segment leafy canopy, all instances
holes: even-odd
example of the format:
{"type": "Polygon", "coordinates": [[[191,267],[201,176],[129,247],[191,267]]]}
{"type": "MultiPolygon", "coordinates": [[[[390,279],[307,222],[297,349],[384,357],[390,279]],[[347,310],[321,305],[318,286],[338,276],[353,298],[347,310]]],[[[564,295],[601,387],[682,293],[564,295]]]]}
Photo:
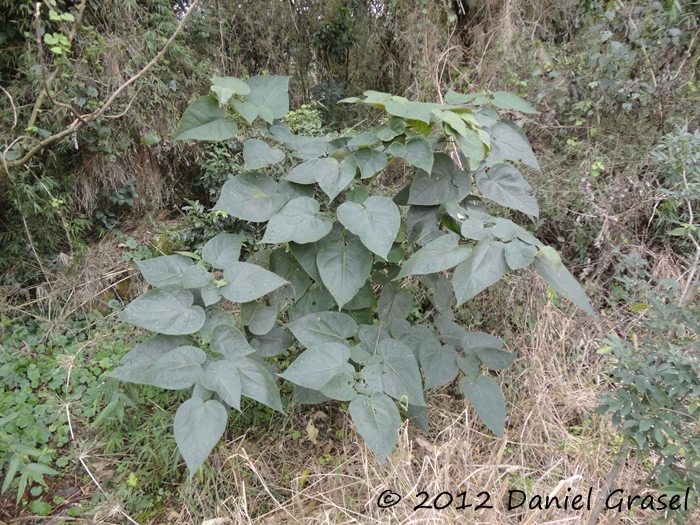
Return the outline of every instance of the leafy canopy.
{"type": "Polygon", "coordinates": [[[588,313],[594,313],[584,293],[554,251],[514,222],[488,214],[483,200],[522,212],[535,220],[540,210],[518,166],[540,168],[525,136],[515,124],[500,117],[494,108],[531,114],[535,109],[517,96],[501,92],[476,96],[448,92],[446,104],[421,103],[374,91],[341,102],[369,105],[387,114],[386,122],[355,136],[332,139],[297,136],[278,120],[288,112],[288,77],[260,76],[244,81],[230,77],[213,77],[211,94],[197,99],[185,112],[175,138],[182,140],[229,140],[237,134],[240,125],[252,125],[260,136],[244,141],[242,154],[245,170],[226,181],[215,209],[265,228],[259,238],[237,232],[221,234],[209,240],[195,260],[181,255],[165,256],[139,263],[139,269],[154,289],[135,299],[122,313],[120,319],[160,334],[128,353],[112,375],[124,381],[191,390],[193,396],[176,411],[175,439],[192,475],[202,463],[225,431],[228,409],[240,410],[243,396],[282,412],[284,408],[278,385],[280,378],[293,386],[296,402],[313,403],[334,399],[347,402],[354,425],[381,462],[386,459],[397,442],[402,410],[425,415],[425,390],[447,384],[461,375],[461,390],[488,428],[500,437],[505,431],[506,405],[499,385],[481,369],[502,370],[517,356],[502,349],[502,340],[484,333],[469,333],[451,320],[453,310],[514,270],[532,265],[553,288],[588,313]],[[392,162],[407,163],[411,177],[394,197],[373,194],[372,181],[392,162]],[[435,308],[434,327],[424,318],[408,321],[416,303],[415,275],[430,291],[435,308]],[[297,344],[303,350],[282,374],[273,359],[297,344]],[[241,304],[238,318],[221,310],[223,299],[241,304]]]}

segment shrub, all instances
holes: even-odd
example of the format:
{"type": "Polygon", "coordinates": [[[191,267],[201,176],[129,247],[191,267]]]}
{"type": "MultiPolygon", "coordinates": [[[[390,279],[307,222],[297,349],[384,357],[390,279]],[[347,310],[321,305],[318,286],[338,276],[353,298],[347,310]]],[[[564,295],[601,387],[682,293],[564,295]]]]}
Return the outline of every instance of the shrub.
{"type": "Polygon", "coordinates": [[[293,399],[300,403],[347,402],[356,428],[382,463],[397,443],[402,411],[425,430],[428,426],[424,390],[447,384],[461,374],[461,390],[489,429],[501,437],[506,421],[505,399],[498,384],[480,369],[504,370],[517,356],[502,349],[503,341],[487,333],[469,333],[453,321],[452,307],[466,302],[511,271],[533,265],[553,289],[592,315],[586,295],[555,252],[515,222],[488,214],[483,198],[537,220],[538,205],[515,162],[539,170],[538,163],[522,130],[492,108],[528,114],[536,111],[519,97],[503,92],[465,95],[449,91],[445,104],[419,103],[375,91],[342,102],[367,104],[388,114],[385,123],[355,136],[334,139],[296,135],[278,121],[288,114],[288,77],[260,76],[244,81],[231,77],[213,77],[212,94],[199,98],[185,112],[175,139],[220,141],[236,137],[239,127],[229,115],[233,110],[258,131],[258,137],[245,140],[242,155],[246,170],[226,180],[215,209],[250,224],[244,233],[222,233],[210,239],[199,254],[165,256],[136,263],[153,288],[126,306],[119,319],[159,334],[128,353],[110,376],[126,381],[173,389],[191,389],[191,397],[178,408],[174,422],[174,436],[192,475],[225,432],[229,408],[240,410],[242,395],[282,412],[284,407],[277,382],[280,377],[293,387],[293,399]],[[404,162],[410,167],[407,186],[391,197],[379,192],[378,177],[390,162],[404,162]],[[414,308],[416,288],[429,289],[433,307],[412,324],[407,319],[414,308]],[[273,359],[296,345],[304,349],[293,362],[273,359]],[[241,305],[235,317],[226,301],[241,305]],[[474,181],[482,197],[471,193],[474,181]]]}

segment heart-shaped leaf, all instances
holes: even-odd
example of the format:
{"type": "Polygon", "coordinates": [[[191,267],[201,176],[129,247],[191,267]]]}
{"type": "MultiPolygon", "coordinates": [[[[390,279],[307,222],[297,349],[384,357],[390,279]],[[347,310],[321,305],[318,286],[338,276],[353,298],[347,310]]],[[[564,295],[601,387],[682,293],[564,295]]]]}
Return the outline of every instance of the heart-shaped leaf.
{"type": "Polygon", "coordinates": [[[354,297],[367,279],[370,273],[372,265],[372,257],[369,251],[364,247],[359,239],[353,239],[346,243],[341,240],[328,243],[318,251],[317,260],[317,266],[322,281],[336,301],[340,309],[354,297]]]}
{"type": "Polygon", "coordinates": [[[220,77],[216,75],[212,77],[212,84],[211,89],[217,96],[220,105],[225,105],[234,94],[242,95],[246,95],[250,93],[250,87],[243,81],[235,77],[220,77]]]}
{"type": "Polygon", "coordinates": [[[224,406],[216,400],[210,400],[205,403],[201,398],[193,398],[186,401],[178,408],[174,420],[174,436],[180,452],[185,460],[191,477],[195,474],[200,465],[206,460],[211,451],[221,438],[226,428],[227,420],[227,412],[224,406]]]}
{"type": "Polygon", "coordinates": [[[259,298],[288,283],[277,275],[254,264],[241,262],[237,262],[229,265],[224,272],[224,277],[228,284],[224,286],[220,289],[223,296],[231,301],[242,303],[249,302],[259,298]]]}
{"type": "Polygon", "coordinates": [[[267,175],[260,173],[242,173],[227,181],[222,188],[221,195],[214,209],[223,211],[234,217],[244,220],[255,222],[266,222],[290,199],[288,195],[278,192],[278,185],[276,181],[267,175]]]}
{"type": "Polygon", "coordinates": [[[279,163],[285,159],[285,154],[279,148],[272,148],[264,141],[256,139],[249,139],[244,142],[243,157],[245,162],[246,168],[253,170],[259,169],[269,165],[279,163]]]}
{"type": "Polygon", "coordinates": [[[294,321],[287,326],[301,344],[307,347],[320,344],[329,343],[338,343],[348,346],[347,340],[353,337],[357,334],[358,328],[357,324],[351,317],[346,314],[338,312],[322,312],[310,314],[294,321]]]}
{"type": "Polygon", "coordinates": [[[539,214],[539,209],[535,197],[529,194],[531,187],[515,167],[505,164],[495,164],[487,172],[483,170],[476,173],[476,183],[479,189],[485,197],[506,207],[521,211],[529,216],[537,218],[539,214]]]}
{"type": "Polygon", "coordinates": [[[181,335],[194,333],[203,326],[206,318],[204,310],[198,306],[193,306],[195,296],[189,291],[183,289],[176,285],[169,285],[147,292],[134,300],[126,307],[120,316],[119,320],[159,333],[170,335],[181,335]]]}
{"type": "Polygon", "coordinates": [[[329,220],[325,220],[319,215],[320,205],[316,200],[305,197],[300,197],[291,200],[270,219],[264,236],[261,243],[275,244],[292,241],[301,244],[314,242],[326,236],[332,230],[332,224],[329,220]]]}
{"type": "Polygon", "coordinates": [[[371,196],[366,199],[363,204],[359,204],[347,201],[340,205],[337,210],[338,220],[351,232],[359,236],[363,244],[370,250],[386,259],[399,230],[400,224],[400,213],[398,208],[388,197],[371,196]]]}
{"type": "Polygon", "coordinates": [[[350,355],[350,351],[347,346],[337,343],[324,343],[317,345],[312,345],[297,358],[280,376],[285,379],[303,387],[316,390],[320,390],[335,375],[341,373],[354,374],[354,369],[348,362],[350,355]]]}
{"type": "Polygon", "coordinates": [[[209,240],[202,249],[202,258],[216,269],[223,269],[230,264],[238,262],[242,243],[245,238],[243,234],[219,234],[209,240]]]}
{"type": "Polygon", "coordinates": [[[370,397],[363,395],[356,396],[349,405],[349,412],[358,431],[377,458],[380,464],[384,463],[398,441],[398,431],[401,425],[401,417],[395,403],[388,397],[381,393],[375,393],[370,397]]]}
{"type": "Polygon", "coordinates": [[[463,393],[469,402],[475,409],[477,413],[485,424],[499,437],[503,436],[505,429],[506,412],[505,407],[505,400],[501,389],[497,383],[489,377],[481,375],[475,379],[467,376],[463,378],[461,384],[463,393]]]}
{"type": "Polygon", "coordinates": [[[196,140],[219,141],[230,139],[237,135],[237,126],[235,122],[227,117],[227,113],[225,108],[220,107],[218,100],[214,96],[207,95],[198,99],[185,110],[178,129],[175,136],[175,140],[196,140]]]}

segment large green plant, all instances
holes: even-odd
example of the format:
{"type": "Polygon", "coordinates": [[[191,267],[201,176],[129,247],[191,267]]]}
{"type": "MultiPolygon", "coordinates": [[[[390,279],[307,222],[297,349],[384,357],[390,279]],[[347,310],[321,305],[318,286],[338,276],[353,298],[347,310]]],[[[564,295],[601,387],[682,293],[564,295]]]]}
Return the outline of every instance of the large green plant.
{"type": "Polygon", "coordinates": [[[124,381],[192,391],[192,397],[178,408],[173,425],[176,442],[192,474],[223,435],[230,407],[240,411],[242,395],[283,412],[277,378],[293,384],[296,402],[317,403],[333,399],[347,402],[355,426],[382,463],[397,442],[402,417],[396,401],[416,423],[427,429],[425,390],[447,384],[461,374],[462,391],[486,425],[499,436],[505,431],[505,399],[498,384],[480,369],[504,370],[517,356],[504,350],[502,340],[485,333],[469,333],[453,321],[453,310],[513,270],[533,264],[552,288],[592,315],[586,295],[554,251],[514,222],[488,214],[481,197],[536,218],[539,209],[527,183],[513,162],[540,169],[526,137],[515,123],[501,118],[492,107],[515,112],[535,113],[529,104],[510,93],[446,94],[447,104],[419,103],[375,91],[343,102],[368,104],[387,114],[386,123],[351,138],[331,139],[293,135],[279,120],[288,113],[288,77],[260,76],[244,81],[230,77],[213,77],[212,94],[199,98],[185,111],[176,138],[217,141],[236,137],[239,128],[233,113],[255,128],[259,137],[244,141],[242,155],[247,169],[225,182],[215,209],[257,225],[241,233],[219,234],[208,241],[199,256],[169,255],[137,263],[144,277],[154,288],[127,305],[119,319],[160,334],[129,352],[111,375],[124,381]],[[375,178],[394,160],[412,166],[406,186],[392,198],[376,191],[375,178]],[[426,288],[435,308],[434,327],[424,318],[409,323],[418,287],[426,288]],[[272,358],[296,344],[305,349],[281,374],[272,358]],[[221,306],[223,299],[240,305],[238,317],[221,306]],[[482,197],[473,193],[475,183],[482,197]]]}

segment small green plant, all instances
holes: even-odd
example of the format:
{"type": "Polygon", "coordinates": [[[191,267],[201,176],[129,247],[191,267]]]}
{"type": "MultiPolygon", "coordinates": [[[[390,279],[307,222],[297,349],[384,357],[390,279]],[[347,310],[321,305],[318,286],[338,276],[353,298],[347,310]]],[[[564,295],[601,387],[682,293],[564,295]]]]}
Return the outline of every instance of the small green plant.
{"type": "MultiPolygon", "coordinates": [[[[104,330],[108,325],[97,316],[92,320],[80,315],[65,324],[65,334],[48,337],[46,324],[32,321],[3,319],[3,335],[0,339],[0,414],[0,456],[3,466],[2,493],[10,489],[17,489],[17,504],[27,490],[35,497],[46,495],[46,476],[55,476],[70,463],[70,453],[65,449],[71,436],[64,403],[72,403],[76,418],[92,417],[106,392],[100,388],[103,373],[115,367],[112,357],[116,351],[122,353],[127,349],[122,334],[113,333],[110,341],[103,342],[96,350],[81,351],[86,345],[86,329],[99,322],[104,330]],[[77,402],[87,400],[86,404],[77,402]]],[[[37,513],[46,511],[47,502],[35,501],[32,508],[37,513]]]]}
{"type": "MultiPolygon", "coordinates": [[[[634,308],[645,313],[638,329],[627,338],[612,336],[604,340],[599,353],[612,356],[614,360],[611,376],[617,386],[614,391],[603,396],[596,413],[610,413],[618,434],[622,438],[620,462],[632,449],[642,458],[653,458],[647,481],[667,494],[685,494],[687,486],[696,489],[700,486],[700,435],[697,430],[700,412],[700,343],[694,336],[700,332],[700,308],[682,308],[669,300],[678,294],[678,282],[662,283],[662,290],[648,293],[648,304],[634,308]]],[[[685,523],[686,513],[672,513],[677,523],[685,523]]]]}
{"type": "Polygon", "coordinates": [[[453,307],[465,303],[510,272],[533,265],[553,289],[592,315],[593,311],[579,284],[562,264],[558,254],[518,224],[488,213],[485,199],[537,219],[538,205],[516,163],[540,169],[523,131],[514,123],[500,117],[495,108],[528,114],[536,111],[520,97],[504,92],[465,95],[450,91],[444,104],[421,103],[375,91],[342,102],[368,105],[386,114],[383,124],[355,136],[335,139],[297,135],[279,121],[289,114],[288,77],[260,76],[244,81],[231,77],[213,77],[212,94],[197,99],[185,112],[175,139],[222,141],[236,137],[239,127],[228,112],[235,111],[261,134],[242,143],[245,170],[225,182],[215,209],[241,221],[246,231],[213,235],[199,254],[165,256],[137,262],[141,274],[155,288],[134,300],[121,314],[120,320],[159,334],[130,351],[110,376],[122,380],[192,393],[176,412],[173,435],[192,476],[225,432],[229,409],[245,410],[244,396],[282,413],[284,406],[277,383],[279,377],[290,384],[299,403],[345,402],[357,429],[382,463],[397,443],[402,411],[427,431],[425,391],[451,382],[462,373],[461,390],[486,425],[500,437],[505,432],[506,406],[500,386],[484,371],[508,368],[517,355],[503,350],[503,340],[482,332],[470,333],[449,319],[453,307]],[[391,162],[406,162],[411,176],[403,189],[390,197],[378,191],[377,178],[391,162]],[[431,324],[423,315],[412,315],[420,287],[429,288],[437,311],[431,324]],[[276,359],[296,344],[305,349],[280,374],[276,359]],[[238,317],[223,308],[223,299],[241,305],[238,317]],[[473,194],[474,183],[482,196],[473,194]]]}

